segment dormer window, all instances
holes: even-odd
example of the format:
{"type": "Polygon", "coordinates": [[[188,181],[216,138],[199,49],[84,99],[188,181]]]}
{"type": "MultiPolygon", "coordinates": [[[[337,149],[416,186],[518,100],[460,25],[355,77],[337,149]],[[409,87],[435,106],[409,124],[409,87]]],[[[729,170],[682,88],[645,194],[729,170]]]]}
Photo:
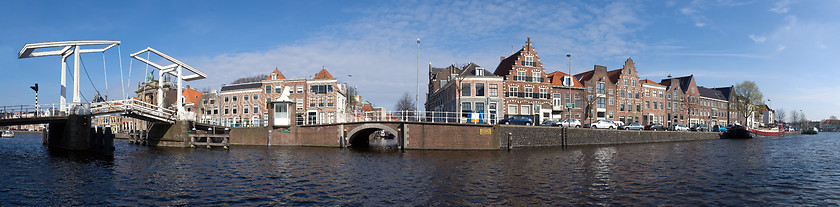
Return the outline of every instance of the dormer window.
{"type": "Polygon", "coordinates": [[[272,74],[271,75],[271,80],[276,80],[277,79],[277,75],[278,74],[274,73],[272,74]]]}
{"type": "Polygon", "coordinates": [[[474,71],[474,75],[477,76],[482,76],[484,75],[484,71],[483,68],[476,68],[474,71]]]}
{"type": "Polygon", "coordinates": [[[564,76],[563,83],[564,86],[571,86],[571,77],[569,76],[564,76]]]}

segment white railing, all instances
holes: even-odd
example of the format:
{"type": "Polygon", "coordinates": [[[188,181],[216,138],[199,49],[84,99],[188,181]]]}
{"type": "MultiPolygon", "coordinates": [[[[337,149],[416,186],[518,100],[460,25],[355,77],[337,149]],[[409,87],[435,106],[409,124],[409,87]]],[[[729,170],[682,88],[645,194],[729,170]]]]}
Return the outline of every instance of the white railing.
{"type": "MultiPolygon", "coordinates": [[[[372,111],[361,113],[348,113],[345,118],[346,122],[366,122],[385,121],[408,122],[443,123],[456,123],[479,124],[496,124],[502,117],[499,115],[492,116],[487,113],[448,112],[432,111],[372,111]]],[[[319,120],[315,117],[310,117],[304,113],[304,116],[295,118],[297,125],[310,125],[329,124],[329,120],[319,120]]]]}
{"type": "Polygon", "coordinates": [[[41,117],[61,115],[65,114],[59,110],[58,104],[42,104],[38,105],[22,105],[4,106],[0,106],[0,119],[7,119],[26,118],[41,117]]]}

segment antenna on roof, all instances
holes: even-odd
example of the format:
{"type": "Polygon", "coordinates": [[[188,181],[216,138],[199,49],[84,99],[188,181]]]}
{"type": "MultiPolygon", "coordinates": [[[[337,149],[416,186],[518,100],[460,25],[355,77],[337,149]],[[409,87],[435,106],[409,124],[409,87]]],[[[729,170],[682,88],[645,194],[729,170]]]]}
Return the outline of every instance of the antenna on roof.
{"type": "Polygon", "coordinates": [[[669,79],[673,77],[671,75],[670,73],[667,77],[668,77],[669,79]]]}

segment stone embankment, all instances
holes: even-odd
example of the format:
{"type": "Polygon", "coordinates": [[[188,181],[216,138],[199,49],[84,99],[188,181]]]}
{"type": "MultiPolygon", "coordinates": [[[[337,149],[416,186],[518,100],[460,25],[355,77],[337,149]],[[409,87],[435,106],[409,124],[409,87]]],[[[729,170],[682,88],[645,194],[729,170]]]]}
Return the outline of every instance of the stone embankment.
{"type": "Polygon", "coordinates": [[[511,143],[511,147],[534,147],[563,146],[563,131],[567,133],[565,139],[565,146],[585,145],[620,144],[645,143],[683,141],[719,139],[721,134],[718,132],[687,132],[665,131],[636,131],[593,129],[573,128],[565,129],[557,127],[539,127],[517,126],[496,126],[495,131],[501,142],[499,147],[504,148],[508,146],[508,136],[510,136],[511,143]]]}

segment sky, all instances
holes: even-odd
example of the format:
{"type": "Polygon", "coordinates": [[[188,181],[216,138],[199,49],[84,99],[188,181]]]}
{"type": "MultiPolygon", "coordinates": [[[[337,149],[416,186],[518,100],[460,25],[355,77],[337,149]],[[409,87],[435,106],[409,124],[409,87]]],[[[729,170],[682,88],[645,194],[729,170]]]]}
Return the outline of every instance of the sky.
{"type": "MultiPolygon", "coordinates": [[[[753,0],[633,1],[430,1],[186,1],[0,1],[0,72],[1,106],[34,104],[34,92],[27,86],[40,83],[39,103],[59,103],[60,57],[17,58],[17,54],[26,43],[72,40],[121,40],[122,44],[103,53],[82,53],[81,92],[88,100],[98,91],[112,99],[132,97],[146,70],[145,64],[129,58],[129,54],[152,47],[204,72],[209,78],[185,83],[193,88],[217,90],[238,78],[269,73],[276,68],[288,78],[311,78],[323,67],[341,82],[356,87],[363,98],[377,106],[393,109],[398,99],[405,93],[415,96],[419,81],[420,103],[424,103],[428,79],[428,66],[443,67],[473,62],[493,72],[501,58],[521,48],[529,37],[547,72],[570,70],[567,54],[571,54],[571,71],[576,74],[600,65],[613,69],[620,68],[627,58],[632,58],[641,78],[658,81],[669,76],[694,75],[699,87],[722,87],[752,80],[757,84],[771,108],[787,111],[800,110],[812,121],[840,115],[840,37],[840,1],[753,0]],[[418,51],[417,37],[421,39],[418,51]]],[[[68,74],[68,101],[72,99],[72,74],[68,74]]]]}

